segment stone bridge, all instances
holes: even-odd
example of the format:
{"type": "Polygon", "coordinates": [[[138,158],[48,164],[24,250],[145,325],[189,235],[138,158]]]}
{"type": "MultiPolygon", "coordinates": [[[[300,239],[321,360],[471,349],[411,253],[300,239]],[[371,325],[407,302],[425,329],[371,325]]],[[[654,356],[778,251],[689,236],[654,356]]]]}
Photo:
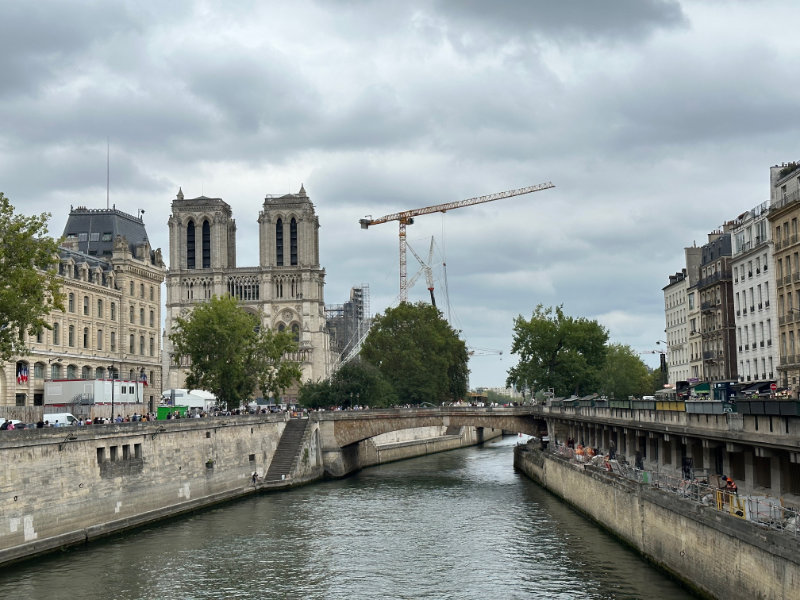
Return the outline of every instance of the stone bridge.
{"type": "Polygon", "coordinates": [[[359,443],[378,435],[398,430],[433,426],[456,427],[472,426],[478,428],[500,429],[511,432],[538,436],[547,429],[540,413],[536,413],[532,407],[490,408],[468,407],[442,407],[381,410],[320,412],[310,413],[310,418],[318,423],[320,440],[325,471],[330,475],[340,477],[359,469],[358,450],[359,443]]]}

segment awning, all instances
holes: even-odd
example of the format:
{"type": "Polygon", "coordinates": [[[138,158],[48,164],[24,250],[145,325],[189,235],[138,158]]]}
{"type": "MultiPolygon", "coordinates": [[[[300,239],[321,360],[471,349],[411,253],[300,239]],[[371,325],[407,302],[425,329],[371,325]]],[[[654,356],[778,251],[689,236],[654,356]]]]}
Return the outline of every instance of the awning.
{"type": "Polygon", "coordinates": [[[710,382],[702,382],[704,383],[699,383],[691,388],[695,394],[710,394],[710,382]]]}
{"type": "Polygon", "coordinates": [[[740,394],[744,395],[759,394],[766,392],[771,392],[771,386],[773,382],[759,382],[749,386],[741,390],[740,394]]]}

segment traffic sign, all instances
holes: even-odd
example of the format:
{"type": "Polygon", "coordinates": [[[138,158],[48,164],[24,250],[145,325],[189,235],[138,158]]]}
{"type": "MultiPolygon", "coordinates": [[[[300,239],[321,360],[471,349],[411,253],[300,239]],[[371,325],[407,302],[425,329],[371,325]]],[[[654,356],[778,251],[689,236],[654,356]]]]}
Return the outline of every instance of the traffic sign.
{"type": "Polygon", "coordinates": [[[771,383],[770,388],[773,392],[774,391],[777,389],[777,384],[775,383],[771,383]]]}

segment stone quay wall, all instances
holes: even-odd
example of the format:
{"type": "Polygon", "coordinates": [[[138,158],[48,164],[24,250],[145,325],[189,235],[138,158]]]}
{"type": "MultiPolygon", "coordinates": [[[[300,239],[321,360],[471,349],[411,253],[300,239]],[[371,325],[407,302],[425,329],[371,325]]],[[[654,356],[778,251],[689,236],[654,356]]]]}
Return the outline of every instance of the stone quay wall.
{"type": "MultiPolygon", "coordinates": [[[[0,551],[0,564],[70,545],[255,492],[252,477],[254,470],[263,476],[268,468],[286,423],[283,415],[211,418],[13,431],[4,431],[0,437],[0,551]]],[[[294,484],[320,477],[322,468],[316,435],[311,435],[308,458],[299,468],[294,484]]]]}
{"type": "Polygon", "coordinates": [[[751,523],[600,470],[571,463],[564,459],[526,445],[515,448],[514,464],[516,468],[635,548],[647,558],[704,595],[713,598],[752,600],[795,600],[800,597],[800,557],[798,552],[800,537],[762,529],[751,523]]]}
{"type": "Polygon", "coordinates": [[[358,460],[361,467],[366,467],[476,445],[502,436],[502,430],[488,428],[431,426],[386,433],[359,443],[358,460]]]}

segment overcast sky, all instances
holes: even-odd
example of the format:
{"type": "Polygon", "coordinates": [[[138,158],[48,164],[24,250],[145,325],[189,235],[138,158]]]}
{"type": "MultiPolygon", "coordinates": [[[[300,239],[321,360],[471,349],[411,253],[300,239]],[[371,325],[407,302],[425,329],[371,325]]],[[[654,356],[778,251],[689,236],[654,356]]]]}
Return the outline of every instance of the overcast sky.
{"type": "MultiPolygon", "coordinates": [[[[320,216],[321,265],[327,270],[326,304],[343,303],[354,285],[369,284],[373,315],[396,302],[398,291],[398,226],[393,221],[362,232],[357,220],[552,181],[555,189],[419,218],[408,230],[408,241],[425,260],[433,236],[437,300],[470,347],[504,352],[471,359],[471,386],[500,386],[517,357],[509,355],[515,316],[530,317],[536,304],[563,305],[567,314],[597,320],[609,329],[611,340],[645,352],[664,339],[663,285],[683,266],[683,246],[704,243],[708,232],[769,198],[769,166],[798,158],[798,74],[800,3],[785,1],[579,0],[499,2],[460,0],[243,2],[7,0],[0,5],[0,189],[22,213],[52,212],[51,233],[61,235],[70,205],[106,208],[106,143],[110,139],[110,203],[132,215],[142,208],[150,241],[168,256],[167,218],[179,185],[187,197],[219,196],[232,206],[238,229],[238,266],[257,266],[257,219],[265,194],[296,193],[303,183],[320,216]]],[[[429,299],[423,277],[410,292],[410,300],[429,299]]],[[[408,254],[409,278],[419,267],[408,254]]],[[[657,355],[643,354],[646,363],[657,365],[657,355]]]]}

